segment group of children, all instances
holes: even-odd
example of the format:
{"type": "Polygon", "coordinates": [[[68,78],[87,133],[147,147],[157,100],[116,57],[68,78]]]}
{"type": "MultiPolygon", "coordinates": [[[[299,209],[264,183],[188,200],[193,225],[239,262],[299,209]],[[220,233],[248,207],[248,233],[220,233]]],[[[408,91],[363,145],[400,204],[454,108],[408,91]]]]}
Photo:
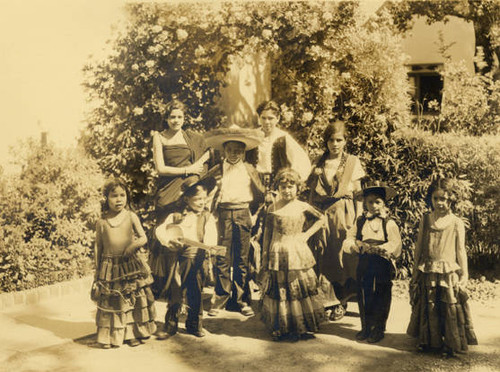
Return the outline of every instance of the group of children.
{"type": "MultiPolygon", "coordinates": [[[[401,240],[398,228],[385,203],[396,196],[395,190],[380,182],[366,183],[362,189],[359,182],[364,174],[358,159],[344,153],[345,129],[342,123],[337,123],[325,133],[326,153],[332,155],[323,159],[322,168],[315,167],[307,184],[324,208],[309,197],[310,204],[299,199],[304,181],[296,170],[286,166],[272,175],[271,193],[264,186],[257,169],[245,161],[245,153],[259,144],[261,138],[255,130],[232,127],[212,131],[206,135],[207,144],[222,153],[223,160],[205,177],[184,179],[176,206],[155,229],[155,237],[176,262],[167,279],[168,309],[163,330],[156,331],[151,272],[145,260],[137,251],[146,244],[146,236],[137,216],[127,208],[130,198],[126,187],[120,180],[112,180],[105,187],[106,206],[102,219],[97,223],[95,299],[97,303],[97,340],[104,348],[117,347],[125,341],[134,347],[155,333],[160,340],[176,334],[180,310],[184,300],[187,306],[186,331],[198,337],[204,337],[202,293],[207,271],[214,270],[215,288],[208,315],[217,316],[222,309],[232,308],[246,316],[254,315],[248,295],[250,249],[261,249],[257,281],[261,296],[259,310],[273,340],[312,338],[333,304],[345,311],[347,297],[331,278],[325,279],[330,288],[320,285],[321,279],[333,267],[322,262],[322,257],[332,253],[328,248],[334,241],[339,250],[334,258],[342,268],[349,261],[353,261],[355,290],[362,325],[356,339],[376,343],[383,339],[390,308],[392,281],[395,276],[395,259],[401,254],[401,240]],[[262,234],[257,244],[253,240],[254,226],[260,223],[262,234]]],[[[468,278],[464,223],[451,212],[455,194],[448,180],[437,180],[429,189],[430,213],[425,214],[420,224],[411,287],[412,316],[407,333],[417,338],[420,349],[441,349],[448,353],[465,351],[468,344],[476,344],[464,287],[468,278]]]]}

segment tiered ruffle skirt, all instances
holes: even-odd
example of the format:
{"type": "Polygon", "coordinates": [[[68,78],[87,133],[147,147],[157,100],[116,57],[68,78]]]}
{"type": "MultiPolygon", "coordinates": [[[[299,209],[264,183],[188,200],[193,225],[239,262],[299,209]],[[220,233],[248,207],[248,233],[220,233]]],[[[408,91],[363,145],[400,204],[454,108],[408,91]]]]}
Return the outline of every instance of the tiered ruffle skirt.
{"type": "Polygon", "coordinates": [[[97,342],[102,344],[121,345],[125,340],[145,338],[149,337],[156,331],[154,297],[150,287],[152,279],[148,264],[141,258],[135,254],[128,257],[118,257],[104,256],[100,265],[97,275],[98,292],[96,321],[97,329],[97,342]]]}
{"type": "Polygon", "coordinates": [[[457,285],[459,276],[454,272],[441,274],[437,273],[419,273],[419,279],[415,287],[411,289],[412,312],[407,332],[411,336],[416,338],[419,346],[432,349],[445,349],[455,352],[464,352],[468,350],[468,345],[477,345],[478,342],[473,328],[467,293],[457,285]]]}
{"type": "Polygon", "coordinates": [[[318,331],[320,322],[324,319],[324,310],[322,299],[318,293],[318,279],[313,269],[282,271],[270,271],[263,285],[263,297],[261,301],[261,307],[262,319],[271,332],[278,332],[282,335],[291,334],[295,334],[299,335],[308,332],[314,332],[318,331]]]}

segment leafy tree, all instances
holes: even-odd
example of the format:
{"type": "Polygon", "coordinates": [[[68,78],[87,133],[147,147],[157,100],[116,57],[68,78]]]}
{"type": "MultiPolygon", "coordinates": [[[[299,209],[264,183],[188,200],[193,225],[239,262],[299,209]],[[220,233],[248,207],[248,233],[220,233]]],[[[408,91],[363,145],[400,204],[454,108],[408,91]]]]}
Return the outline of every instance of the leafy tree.
{"type": "Polygon", "coordinates": [[[500,55],[500,2],[497,0],[440,0],[424,1],[404,0],[396,2],[388,2],[387,7],[394,18],[394,21],[401,30],[406,30],[412,27],[412,19],[414,15],[426,16],[429,24],[440,21],[447,21],[449,16],[455,16],[473,22],[476,40],[476,47],[481,47],[483,50],[487,66],[482,73],[492,72],[494,74],[498,74],[500,55]]]}
{"type": "Polygon", "coordinates": [[[392,130],[407,120],[409,101],[406,76],[399,41],[400,36],[386,15],[366,23],[361,23],[356,2],[315,2],[252,2],[205,4],[198,6],[191,4],[138,4],[129,6],[130,21],[125,31],[112,41],[114,53],[104,60],[92,62],[86,67],[86,85],[90,98],[99,103],[89,116],[87,128],[82,138],[85,147],[106,173],[121,175],[129,181],[135,200],[146,214],[151,205],[155,176],[152,161],[150,131],[162,124],[164,106],[174,95],[187,103],[191,114],[186,126],[202,131],[224,124],[224,115],[218,108],[221,88],[226,84],[226,74],[235,56],[265,52],[272,64],[272,97],[283,105],[283,123],[303,144],[307,144],[313,157],[322,143],[320,135],[327,122],[341,116],[349,122],[354,135],[353,152],[369,150],[374,158],[383,149],[392,130]]]}
{"type": "Polygon", "coordinates": [[[0,291],[20,290],[68,279],[89,273],[92,268],[91,254],[94,237],[94,226],[100,210],[99,203],[101,199],[99,190],[103,183],[103,179],[99,169],[94,161],[89,159],[81,150],[72,149],[64,150],[56,148],[52,145],[42,146],[31,139],[16,148],[16,155],[22,170],[20,174],[4,178],[0,190],[0,291]]]}

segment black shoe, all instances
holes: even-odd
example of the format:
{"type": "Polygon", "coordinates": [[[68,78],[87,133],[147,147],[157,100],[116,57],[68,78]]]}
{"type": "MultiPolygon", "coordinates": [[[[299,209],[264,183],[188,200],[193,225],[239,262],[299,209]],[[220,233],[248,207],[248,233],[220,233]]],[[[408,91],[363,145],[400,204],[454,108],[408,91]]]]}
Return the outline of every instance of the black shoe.
{"type": "Polygon", "coordinates": [[[198,330],[195,330],[187,329],[186,332],[200,338],[206,336],[206,334],[202,329],[198,330]]]}
{"type": "Polygon", "coordinates": [[[165,340],[169,338],[171,336],[166,332],[162,331],[158,331],[156,334],[156,339],[159,340],[165,340]]]}
{"type": "Polygon", "coordinates": [[[139,340],[135,339],[132,339],[128,340],[128,345],[131,347],[135,347],[140,345],[141,343],[140,344],[139,340]]]}
{"type": "Polygon", "coordinates": [[[303,340],[308,340],[316,338],[314,334],[311,332],[308,332],[300,334],[300,339],[303,340]]]}
{"type": "Polygon", "coordinates": [[[367,330],[363,329],[361,331],[356,334],[356,336],[355,336],[357,340],[362,341],[366,340],[369,336],[369,332],[367,330]]]}
{"type": "Polygon", "coordinates": [[[380,330],[373,330],[367,340],[370,343],[376,343],[380,341],[384,338],[384,332],[380,330]]]}

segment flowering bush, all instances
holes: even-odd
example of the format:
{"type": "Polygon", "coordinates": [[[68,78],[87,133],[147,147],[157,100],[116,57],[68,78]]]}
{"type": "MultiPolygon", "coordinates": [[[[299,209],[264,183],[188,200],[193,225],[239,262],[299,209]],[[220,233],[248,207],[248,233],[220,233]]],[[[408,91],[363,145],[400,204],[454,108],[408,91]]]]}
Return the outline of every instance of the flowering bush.
{"type": "MultiPolygon", "coordinates": [[[[478,73],[471,73],[466,67],[463,61],[456,62],[448,61],[441,72],[445,85],[443,95],[443,102],[440,109],[438,104],[434,104],[436,115],[425,119],[420,122],[420,127],[438,132],[455,132],[474,135],[493,134],[498,133],[500,126],[500,80],[495,80],[491,73],[484,74],[478,73]]],[[[479,70],[484,66],[484,61],[480,49],[475,62],[479,70]]],[[[429,102],[431,106],[436,102],[429,102]]]]}
{"type": "Polygon", "coordinates": [[[43,147],[31,140],[18,149],[26,153],[20,161],[23,170],[20,175],[14,175],[4,179],[0,192],[0,292],[25,289],[81,276],[90,272],[92,268],[91,254],[94,237],[94,226],[100,211],[99,204],[100,198],[99,189],[102,185],[103,179],[95,161],[90,160],[79,150],[60,150],[51,146],[43,147]]]}
{"type": "Polygon", "coordinates": [[[225,123],[225,117],[217,105],[233,57],[264,52],[272,64],[272,95],[283,107],[283,124],[316,156],[322,142],[320,135],[328,121],[341,116],[350,122],[355,133],[354,151],[383,149],[388,133],[406,120],[408,113],[407,83],[398,33],[394,32],[388,16],[362,23],[355,2],[249,2],[206,4],[196,7],[191,4],[136,4],[129,7],[130,21],[126,30],[113,41],[113,54],[103,61],[94,61],[86,67],[86,86],[91,99],[99,103],[88,119],[88,126],[82,138],[85,147],[106,173],[123,176],[131,185],[135,201],[146,217],[151,205],[155,176],[152,160],[150,131],[161,128],[165,103],[175,95],[189,106],[189,117],[185,126],[202,132],[225,123]]]}
{"type": "Polygon", "coordinates": [[[499,242],[497,230],[500,223],[499,203],[500,165],[500,139],[495,136],[474,137],[448,133],[436,134],[429,131],[404,128],[395,132],[390,143],[385,152],[375,159],[361,155],[366,162],[367,172],[372,176],[386,181],[398,191],[398,197],[393,201],[391,208],[401,230],[404,248],[402,258],[399,263],[401,276],[406,276],[413,262],[413,249],[419,220],[428,208],[425,203],[425,197],[429,185],[437,176],[455,178],[455,188],[458,198],[458,202],[454,209],[457,214],[466,220],[467,234],[467,250],[471,264],[477,268],[491,269],[500,257],[499,242]]]}

